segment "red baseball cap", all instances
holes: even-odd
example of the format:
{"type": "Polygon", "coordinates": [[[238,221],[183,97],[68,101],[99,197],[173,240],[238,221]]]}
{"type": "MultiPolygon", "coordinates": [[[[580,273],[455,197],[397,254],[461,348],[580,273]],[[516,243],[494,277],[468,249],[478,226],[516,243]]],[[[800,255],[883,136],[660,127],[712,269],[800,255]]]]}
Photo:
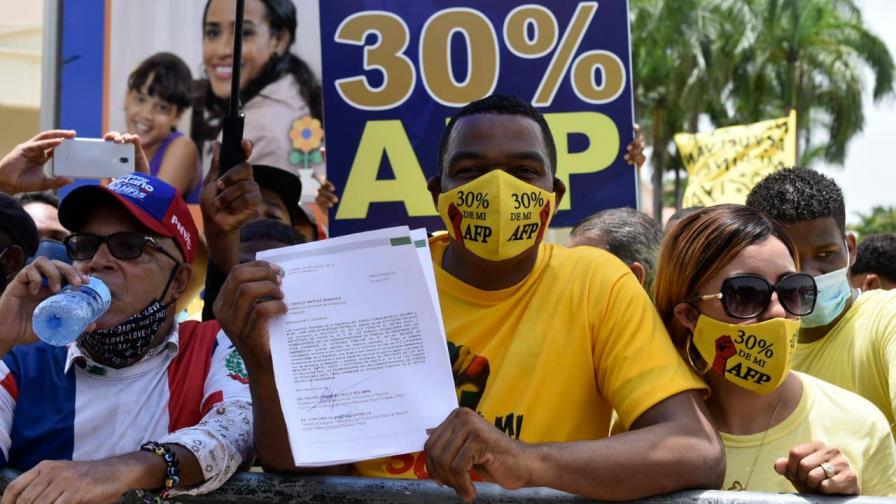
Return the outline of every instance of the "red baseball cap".
{"type": "Polygon", "coordinates": [[[80,231],[90,210],[110,197],[147,228],[157,235],[173,238],[177,244],[187,263],[192,263],[199,243],[198,230],[186,204],[174,187],[158,178],[140,173],[133,173],[115,179],[108,186],[92,185],[79,187],[70,192],[60,203],[58,215],[61,224],[72,232],[80,231]]]}

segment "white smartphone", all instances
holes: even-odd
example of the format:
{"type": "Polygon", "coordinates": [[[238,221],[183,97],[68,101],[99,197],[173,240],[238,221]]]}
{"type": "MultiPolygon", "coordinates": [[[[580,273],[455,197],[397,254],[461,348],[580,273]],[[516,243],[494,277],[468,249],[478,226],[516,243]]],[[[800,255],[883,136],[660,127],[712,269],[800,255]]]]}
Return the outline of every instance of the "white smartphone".
{"type": "Polygon", "coordinates": [[[53,176],[62,176],[78,178],[113,178],[132,173],[135,169],[135,149],[133,144],[127,143],[123,144],[91,138],[64,139],[61,144],[54,149],[53,156],[53,176]]]}

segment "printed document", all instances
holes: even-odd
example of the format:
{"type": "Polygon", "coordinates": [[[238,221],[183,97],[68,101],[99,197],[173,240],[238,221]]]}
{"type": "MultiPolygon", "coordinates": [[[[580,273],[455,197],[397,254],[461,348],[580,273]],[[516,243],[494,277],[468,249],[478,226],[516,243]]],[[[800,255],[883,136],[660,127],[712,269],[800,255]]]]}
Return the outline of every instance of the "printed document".
{"type": "Polygon", "coordinates": [[[457,401],[426,232],[401,226],[261,252],[256,258],[279,265],[285,273],[281,286],[289,312],[272,320],[269,326],[275,378],[296,466],[332,465],[420,451],[427,438],[426,429],[438,426],[457,405],[457,401]]]}

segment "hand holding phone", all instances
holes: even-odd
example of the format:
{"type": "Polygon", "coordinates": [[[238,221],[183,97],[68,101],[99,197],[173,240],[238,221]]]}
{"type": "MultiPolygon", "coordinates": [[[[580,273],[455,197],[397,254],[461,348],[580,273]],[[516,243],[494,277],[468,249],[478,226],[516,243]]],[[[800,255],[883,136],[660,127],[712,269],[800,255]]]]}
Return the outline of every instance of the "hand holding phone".
{"type": "Polygon", "coordinates": [[[151,171],[148,159],[142,146],[142,142],[139,135],[130,133],[120,133],[116,131],[109,131],[103,135],[103,140],[119,143],[130,143],[134,145],[135,152],[134,161],[134,172],[146,174],[151,174],[151,171]]]}
{"type": "Polygon", "coordinates": [[[51,157],[55,148],[66,138],[73,138],[76,133],[72,130],[49,130],[40,133],[27,141],[18,145],[0,160],[0,191],[10,194],[57,189],[73,181],[69,178],[63,177],[48,177],[44,171],[44,165],[51,157]]]}
{"type": "Polygon", "coordinates": [[[125,175],[135,171],[135,146],[131,143],[119,143],[93,138],[75,138],[64,140],[55,148],[53,158],[53,172],[55,176],[62,176],[80,178],[113,178],[125,175]]]}

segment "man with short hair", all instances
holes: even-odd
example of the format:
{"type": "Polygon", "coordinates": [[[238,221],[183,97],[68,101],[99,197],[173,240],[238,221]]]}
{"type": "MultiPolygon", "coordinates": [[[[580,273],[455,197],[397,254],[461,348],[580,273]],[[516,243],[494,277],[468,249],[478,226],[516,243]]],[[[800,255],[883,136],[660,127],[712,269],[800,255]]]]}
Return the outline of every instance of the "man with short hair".
{"type": "Polygon", "coordinates": [[[38,232],[32,219],[17,201],[4,193],[0,192],[0,294],[2,294],[6,287],[25,265],[28,257],[34,255],[38,247],[38,232]]]}
{"type": "Polygon", "coordinates": [[[793,360],[794,369],[820,378],[865,397],[881,409],[893,428],[896,419],[896,303],[896,291],[873,291],[861,293],[852,289],[848,277],[849,268],[855,263],[856,239],[852,233],[847,233],[845,223],[845,206],[842,191],[832,179],[812,169],[797,167],[772,173],[759,182],[748,195],[747,204],[765,212],[783,223],[798,249],[800,271],[814,276],[819,291],[814,311],[801,319],[799,340],[793,360]]]}
{"type": "Polygon", "coordinates": [[[896,289],[896,234],[890,233],[869,235],[858,245],[856,253],[856,260],[850,271],[850,282],[853,287],[865,291],[880,289],[887,290],[896,289]]]}
{"type": "Polygon", "coordinates": [[[4,325],[0,342],[0,463],[23,472],[6,490],[1,502],[113,502],[130,489],[160,490],[164,493],[205,493],[220,487],[252,455],[252,411],[243,361],[217,323],[175,322],[174,302],[186,291],[199,236],[187,206],[174,188],[156,177],[134,173],[114,180],[108,187],[86,186],[75,189],[60,203],[59,220],[74,233],[65,242],[75,266],[40,257],[18,274],[0,299],[0,318],[4,325]],[[111,291],[111,307],[73,343],[59,348],[37,340],[30,322],[37,304],[67,283],[76,287],[87,281],[87,274],[101,279],[111,291]]]}
{"type": "Polygon", "coordinates": [[[658,252],[663,233],[658,223],[653,219],[642,212],[631,208],[616,208],[598,212],[583,219],[572,229],[569,239],[569,247],[592,246],[608,251],[626,264],[647,292],[651,293],[658,252]]]}
{"type": "MultiPolygon", "coordinates": [[[[548,125],[541,114],[524,100],[499,94],[465,106],[448,122],[441,145],[439,175],[429,180],[429,189],[450,234],[431,239],[432,259],[461,406],[432,431],[423,452],[357,463],[352,467],[328,468],[368,476],[434,479],[451,487],[466,500],[476,496],[472,473],[509,489],[544,485],[597,499],[625,500],[687,488],[719,488],[725,471],[720,439],[708,419],[701,393],[706,387],[689,370],[673,347],[649,298],[626,267],[604,251],[588,247],[570,249],[543,243],[542,236],[566,188],[556,176],[556,151],[548,125]],[[461,191],[488,194],[490,208],[464,213],[461,191]],[[615,408],[629,433],[609,437],[611,411],[615,408]]],[[[233,268],[214,307],[218,319],[246,359],[257,420],[255,438],[261,464],[268,470],[295,472],[308,470],[295,467],[274,380],[267,321],[286,310],[275,266],[259,260],[233,268]]]]}
{"type": "Polygon", "coordinates": [[[25,211],[30,215],[37,227],[38,235],[40,240],[37,250],[29,260],[33,260],[37,257],[41,256],[62,261],[71,264],[71,260],[66,251],[62,241],[70,234],[58,220],[58,213],[59,199],[51,193],[45,192],[30,192],[17,195],[16,198],[20,203],[25,211]]]}
{"type": "Polygon", "coordinates": [[[61,242],[70,234],[62,225],[59,221],[58,216],[59,199],[51,193],[43,192],[30,192],[17,195],[16,198],[25,210],[33,219],[38,231],[39,240],[53,240],[61,242]]]}

